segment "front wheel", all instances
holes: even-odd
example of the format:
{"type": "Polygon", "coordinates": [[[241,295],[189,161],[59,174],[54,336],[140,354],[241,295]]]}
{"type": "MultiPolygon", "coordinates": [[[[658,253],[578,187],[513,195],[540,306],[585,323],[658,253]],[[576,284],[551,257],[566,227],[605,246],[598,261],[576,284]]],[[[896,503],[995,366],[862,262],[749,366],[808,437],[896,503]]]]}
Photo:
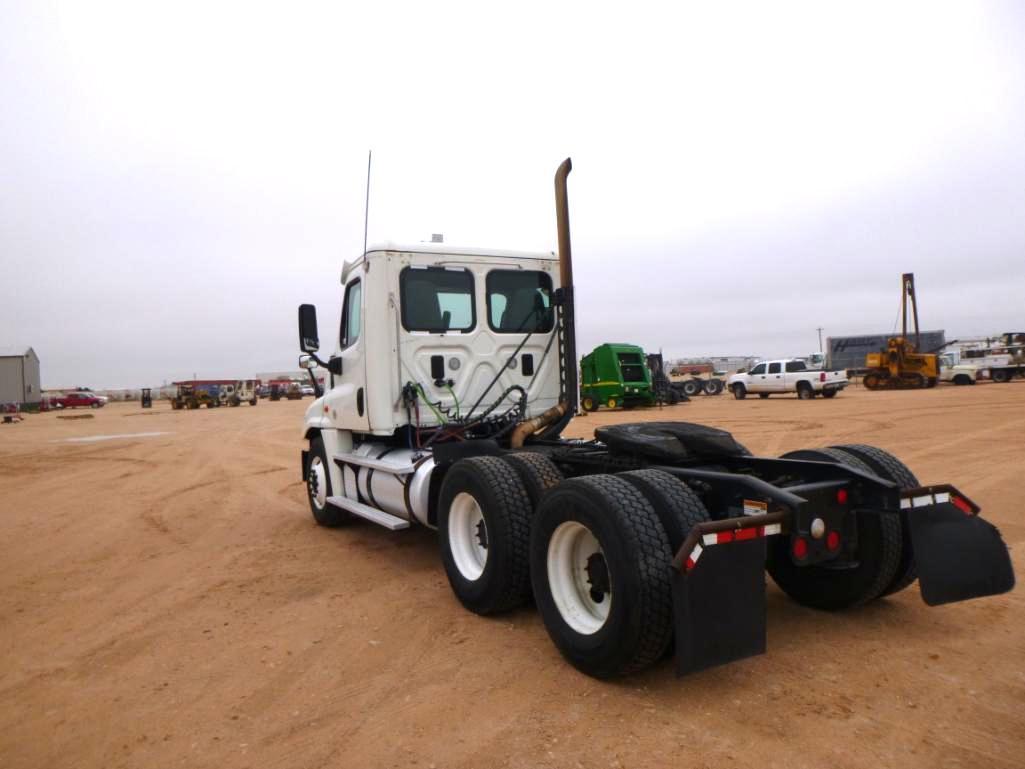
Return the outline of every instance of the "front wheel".
{"type": "Polygon", "coordinates": [[[588,412],[598,411],[599,405],[596,399],[592,396],[584,396],[581,400],[581,405],[584,410],[588,412]]]}
{"type": "Polygon", "coordinates": [[[733,395],[736,400],[742,400],[746,398],[747,393],[745,385],[738,383],[733,386],[733,395]]]}
{"type": "Polygon", "coordinates": [[[516,469],[501,457],[482,456],[458,460],[447,472],[440,490],[438,523],[439,541],[443,564],[454,594],[466,608],[478,614],[487,615],[509,610],[525,603],[530,596],[529,549],[532,506],[529,497],[516,469]]]}
{"type": "Polygon", "coordinates": [[[331,504],[327,499],[332,496],[332,490],[327,457],[322,437],[312,438],[310,443],[309,460],[306,477],[306,484],[308,499],[313,516],[318,525],[331,528],[340,526],[351,518],[349,513],[331,504]]]}
{"type": "Polygon", "coordinates": [[[815,392],[811,386],[803,382],[798,385],[797,392],[798,398],[804,400],[809,400],[815,398],[815,392]]]}
{"type": "Polygon", "coordinates": [[[588,675],[605,678],[636,672],[658,660],[668,646],[672,632],[671,552],[667,536],[654,510],[640,490],[618,477],[606,475],[594,475],[567,480],[546,494],[535,517],[530,550],[531,579],[537,606],[550,637],[569,662],[588,675]]]}
{"type": "Polygon", "coordinates": [[[769,393],[759,393],[759,398],[764,400],[769,398],[769,393]]]}

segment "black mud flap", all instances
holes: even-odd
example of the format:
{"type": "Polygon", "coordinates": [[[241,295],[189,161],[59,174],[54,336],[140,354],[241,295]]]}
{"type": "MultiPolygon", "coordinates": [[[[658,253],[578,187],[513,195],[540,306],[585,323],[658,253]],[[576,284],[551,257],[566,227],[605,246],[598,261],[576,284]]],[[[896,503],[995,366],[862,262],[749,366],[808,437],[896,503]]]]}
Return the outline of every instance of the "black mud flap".
{"type": "Polygon", "coordinates": [[[1013,588],[1015,581],[1009,552],[996,527],[948,502],[908,508],[907,521],[909,525],[922,596],[925,602],[932,606],[1007,592],[1013,588]]]}
{"type": "Polygon", "coordinates": [[[308,450],[301,450],[301,470],[302,474],[301,479],[304,483],[306,481],[309,467],[310,459],[308,450]]]}
{"type": "Polygon", "coordinates": [[[677,675],[681,675],[764,653],[766,648],[766,613],[765,580],[766,542],[764,536],[754,539],[706,548],[701,551],[700,559],[690,571],[678,570],[674,573],[673,590],[677,675]]]}

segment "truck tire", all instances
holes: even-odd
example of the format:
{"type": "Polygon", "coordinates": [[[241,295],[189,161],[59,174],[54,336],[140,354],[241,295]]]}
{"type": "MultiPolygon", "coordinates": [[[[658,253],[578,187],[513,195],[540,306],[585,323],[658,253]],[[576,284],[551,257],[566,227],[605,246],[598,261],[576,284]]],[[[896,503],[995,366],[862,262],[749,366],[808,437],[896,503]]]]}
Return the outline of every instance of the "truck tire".
{"type": "Polygon", "coordinates": [[[702,387],[704,394],[712,396],[719,395],[722,391],[723,385],[721,380],[716,379],[712,379],[705,382],[702,387]]]}
{"type": "Polygon", "coordinates": [[[992,381],[996,383],[1006,383],[1011,381],[1011,373],[1004,369],[993,369],[991,373],[992,381]]]}
{"type": "Polygon", "coordinates": [[[799,399],[806,400],[814,399],[816,394],[811,385],[806,382],[799,382],[797,386],[797,395],[799,399]]]}
{"type": "Polygon", "coordinates": [[[732,389],[735,400],[742,400],[746,398],[747,392],[746,388],[744,384],[739,382],[734,384],[732,389]]]}
{"type": "Polygon", "coordinates": [[[953,379],[953,384],[960,386],[964,386],[972,384],[972,379],[966,374],[957,374],[953,379]]]}
{"type": "Polygon", "coordinates": [[[835,389],[824,389],[821,393],[822,397],[829,399],[834,398],[838,394],[839,390],[835,389]]]}
{"type": "Polygon", "coordinates": [[[308,499],[313,516],[318,525],[331,528],[339,526],[351,519],[351,515],[346,511],[332,505],[326,499],[332,495],[332,491],[328,461],[322,438],[318,436],[310,440],[309,462],[306,475],[306,486],[308,499]]]}
{"type": "Polygon", "coordinates": [[[560,483],[564,477],[562,473],[549,457],[543,454],[532,452],[521,452],[504,455],[504,459],[515,468],[524,486],[531,505],[532,512],[536,510],[544,492],[560,483]]]}
{"type": "Polygon", "coordinates": [[[580,671],[600,679],[639,671],[661,658],[672,635],[671,549],[657,514],[639,490],[623,479],[608,475],[591,475],[565,481],[545,495],[535,519],[531,540],[531,576],[535,600],[549,635],[564,657],[580,671]]]}
{"type": "Polygon", "coordinates": [[[641,492],[655,511],[667,536],[671,551],[674,555],[695,525],[711,519],[707,509],[699,497],[690,488],[670,474],[664,471],[651,469],[643,469],[620,473],[615,476],[625,480],[641,492]]]}
{"type": "Polygon", "coordinates": [[[618,403],[617,399],[614,397],[609,397],[606,402],[606,406],[610,409],[614,409],[617,407],[618,403]]]}
{"type": "Polygon", "coordinates": [[[694,397],[698,395],[702,392],[703,386],[701,380],[691,379],[685,381],[682,386],[683,393],[689,397],[694,397]]]}
{"type": "MultiPolygon", "coordinates": [[[[778,536],[769,539],[767,569],[779,587],[789,596],[800,604],[821,610],[838,610],[863,605],[881,596],[893,581],[901,561],[902,537],[900,518],[894,514],[881,513],[859,515],[857,522],[858,560],[854,568],[834,568],[827,565],[797,566],[791,558],[788,537],[778,536]]],[[[871,473],[871,467],[850,453],[831,448],[788,452],[782,458],[833,462],[871,473]]]]}
{"type": "MultiPolygon", "coordinates": [[[[862,444],[850,444],[831,447],[856,457],[870,467],[876,474],[897,484],[902,489],[917,488],[920,484],[913,472],[892,454],[874,446],[862,444]]],[[[902,545],[900,565],[894,578],[881,595],[885,596],[898,592],[913,584],[917,578],[917,571],[906,511],[901,510],[902,545]]]]}
{"type": "Polygon", "coordinates": [[[768,393],[760,393],[758,394],[760,399],[768,399],[770,394],[768,393]]]}
{"type": "Polygon", "coordinates": [[[438,523],[439,541],[442,559],[453,593],[468,610],[482,615],[503,612],[526,603],[530,596],[529,549],[532,509],[529,497],[516,469],[501,457],[482,456],[462,459],[453,464],[446,474],[440,490],[438,523]]]}

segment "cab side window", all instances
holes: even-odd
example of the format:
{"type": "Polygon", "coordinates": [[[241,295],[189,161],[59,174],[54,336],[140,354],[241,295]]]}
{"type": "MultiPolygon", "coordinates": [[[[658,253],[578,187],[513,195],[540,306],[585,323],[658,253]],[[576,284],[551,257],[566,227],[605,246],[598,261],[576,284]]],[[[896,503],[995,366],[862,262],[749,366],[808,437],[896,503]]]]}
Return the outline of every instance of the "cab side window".
{"type": "Polygon", "coordinates": [[[804,361],[787,361],[785,369],[788,372],[801,372],[807,370],[804,361]]]}
{"type": "Polygon", "coordinates": [[[361,331],[361,282],[357,280],[348,285],[346,289],[343,307],[341,335],[341,348],[346,349],[358,341],[361,331]]]}
{"type": "Polygon", "coordinates": [[[757,375],[764,374],[766,367],[764,363],[762,363],[757,365],[751,369],[750,374],[757,375]]]}
{"type": "Polygon", "coordinates": [[[768,371],[769,374],[777,374],[781,372],[781,366],[779,362],[774,362],[769,364],[768,371]]]}

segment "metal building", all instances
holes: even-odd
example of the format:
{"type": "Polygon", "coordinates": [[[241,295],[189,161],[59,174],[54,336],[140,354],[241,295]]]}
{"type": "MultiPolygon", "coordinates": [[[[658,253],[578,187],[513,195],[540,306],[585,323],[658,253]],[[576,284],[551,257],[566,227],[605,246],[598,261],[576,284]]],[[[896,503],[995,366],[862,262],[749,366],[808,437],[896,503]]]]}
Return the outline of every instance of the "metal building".
{"type": "Polygon", "coordinates": [[[0,403],[38,404],[41,398],[40,363],[39,358],[31,347],[0,347],[0,403]]]}

